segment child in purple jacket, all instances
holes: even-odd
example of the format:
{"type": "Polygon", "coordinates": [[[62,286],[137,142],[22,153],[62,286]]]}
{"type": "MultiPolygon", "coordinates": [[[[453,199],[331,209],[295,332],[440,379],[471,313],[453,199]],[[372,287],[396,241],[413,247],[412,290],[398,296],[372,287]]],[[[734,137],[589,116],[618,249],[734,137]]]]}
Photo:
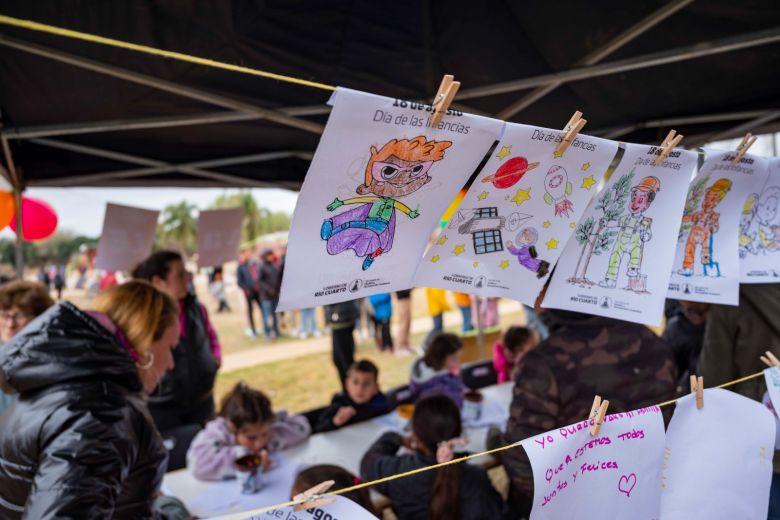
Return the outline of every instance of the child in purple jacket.
{"type": "Polygon", "coordinates": [[[430,341],[425,351],[425,355],[414,362],[411,369],[410,380],[410,388],[416,401],[426,396],[436,394],[443,394],[449,397],[461,408],[463,401],[464,386],[459,374],[462,343],[457,335],[450,333],[438,333],[430,341]]]}
{"type": "Polygon", "coordinates": [[[250,388],[243,382],[239,382],[223,400],[218,417],[207,424],[203,430],[196,435],[187,453],[187,467],[198,480],[222,480],[236,477],[236,459],[248,452],[260,455],[263,472],[271,467],[271,459],[269,453],[283,450],[307,440],[311,430],[309,423],[304,416],[288,416],[285,411],[273,413],[269,398],[261,392],[250,388]]]}

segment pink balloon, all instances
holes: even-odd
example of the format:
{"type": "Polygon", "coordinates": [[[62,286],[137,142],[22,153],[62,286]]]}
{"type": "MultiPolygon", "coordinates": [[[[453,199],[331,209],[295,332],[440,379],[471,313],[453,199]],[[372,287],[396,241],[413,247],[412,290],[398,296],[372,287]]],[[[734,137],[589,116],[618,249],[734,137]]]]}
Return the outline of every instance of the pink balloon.
{"type": "MultiPolygon", "coordinates": [[[[23,240],[30,241],[34,241],[46,239],[54,233],[57,227],[58,218],[53,208],[47,202],[37,199],[23,196],[22,204],[23,240]]],[[[11,229],[16,232],[16,216],[11,219],[10,225],[11,229]]]]}

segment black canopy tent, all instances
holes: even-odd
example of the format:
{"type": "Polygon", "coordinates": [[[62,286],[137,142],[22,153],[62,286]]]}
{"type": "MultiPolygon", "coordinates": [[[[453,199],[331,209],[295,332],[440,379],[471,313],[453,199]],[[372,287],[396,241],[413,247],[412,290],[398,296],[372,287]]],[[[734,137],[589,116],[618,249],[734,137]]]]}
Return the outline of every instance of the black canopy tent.
{"type": "MultiPolygon", "coordinates": [[[[401,98],[431,99],[443,73],[453,73],[463,84],[455,105],[467,111],[556,128],[562,126],[576,108],[590,121],[584,132],[633,142],[658,142],[672,126],[687,137],[682,144],[692,146],[719,137],[775,130],[780,124],[780,8],[775,0],[741,2],[681,0],[622,2],[420,1],[395,2],[214,0],[210,1],[73,0],[45,1],[4,0],[0,14],[292,76],[401,98]]],[[[226,71],[0,24],[0,104],[4,154],[16,164],[14,183],[23,186],[271,186],[295,188],[300,185],[328,114],[328,91],[226,71]]]]}

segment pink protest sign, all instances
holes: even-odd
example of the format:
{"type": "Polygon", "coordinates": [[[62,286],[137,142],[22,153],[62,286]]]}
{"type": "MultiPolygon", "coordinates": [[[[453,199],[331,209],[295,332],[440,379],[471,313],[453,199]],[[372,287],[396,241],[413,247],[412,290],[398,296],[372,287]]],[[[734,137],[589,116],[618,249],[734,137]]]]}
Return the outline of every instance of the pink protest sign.
{"type": "Polygon", "coordinates": [[[141,261],[149,255],[151,251],[159,213],[158,211],[107,203],[101,236],[98,244],[95,267],[109,271],[120,271],[131,270],[141,261]]]}
{"type": "Polygon", "coordinates": [[[607,416],[599,434],[595,437],[590,435],[590,421],[584,421],[526,439],[521,443],[528,455],[532,466],[534,479],[534,502],[530,520],[570,518],[587,518],[652,520],[658,518],[660,499],[659,473],[662,461],[665,435],[661,409],[656,406],[607,416]]]}
{"type": "Polygon", "coordinates": [[[208,210],[200,212],[198,224],[198,267],[205,267],[220,266],[224,263],[236,260],[240,244],[244,212],[242,208],[229,208],[231,209],[208,210]]]}

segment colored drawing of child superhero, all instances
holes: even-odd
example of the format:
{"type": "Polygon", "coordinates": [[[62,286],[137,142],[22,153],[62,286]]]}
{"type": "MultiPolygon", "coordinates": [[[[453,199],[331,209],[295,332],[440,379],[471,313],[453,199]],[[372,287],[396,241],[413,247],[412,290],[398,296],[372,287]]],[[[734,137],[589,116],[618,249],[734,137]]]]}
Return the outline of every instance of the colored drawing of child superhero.
{"type": "Polygon", "coordinates": [[[714,211],[715,207],[719,204],[731,188],[732,183],[729,179],[721,178],[714,182],[705,193],[701,205],[701,210],[682,217],[682,223],[692,223],[685,245],[685,252],[682,269],[678,273],[684,276],[692,276],[696,249],[701,248],[701,263],[704,269],[704,275],[708,277],[710,270],[715,270],[714,276],[720,276],[719,263],[713,260],[713,235],[719,230],[719,213],[714,211]]]}
{"type": "Polygon", "coordinates": [[[423,135],[412,139],[392,139],[378,150],[372,145],[370,149],[371,155],[366,167],[364,183],[357,187],[356,192],[360,196],[344,200],[336,199],[325,208],[331,213],[344,205],[359,205],[355,208],[345,211],[323,221],[320,234],[321,238],[326,241],[328,254],[335,255],[351,248],[358,257],[364,258],[362,269],[367,270],[379,256],[391,250],[395,233],[397,209],[411,219],[419,217],[419,210],[413,210],[398,199],[417,191],[431,180],[429,172],[434,162],[443,159],[445,150],[453,144],[448,141],[429,141],[423,135]]]}
{"type": "Polygon", "coordinates": [[[550,264],[547,261],[538,259],[538,254],[535,245],[538,240],[538,231],[532,227],[525,227],[517,234],[516,239],[517,244],[513,244],[510,240],[506,243],[507,251],[511,254],[516,257],[520,265],[536,273],[537,278],[542,278],[548,273],[550,264]]]}
{"type": "Polygon", "coordinates": [[[651,229],[652,219],[642,215],[649,208],[660,188],[660,180],[652,175],[644,178],[636,185],[632,187],[630,192],[631,198],[628,206],[629,214],[620,216],[616,221],[608,221],[604,223],[604,227],[617,227],[618,229],[612,252],[604,279],[597,284],[601,287],[608,288],[615,288],[623,257],[628,254],[629,258],[626,275],[630,278],[638,278],[642,260],[644,243],[650,240],[652,236],[651,229]]]}

